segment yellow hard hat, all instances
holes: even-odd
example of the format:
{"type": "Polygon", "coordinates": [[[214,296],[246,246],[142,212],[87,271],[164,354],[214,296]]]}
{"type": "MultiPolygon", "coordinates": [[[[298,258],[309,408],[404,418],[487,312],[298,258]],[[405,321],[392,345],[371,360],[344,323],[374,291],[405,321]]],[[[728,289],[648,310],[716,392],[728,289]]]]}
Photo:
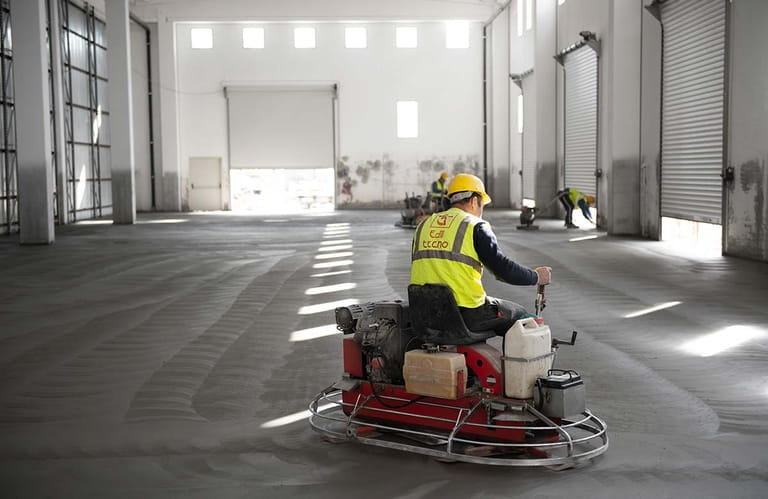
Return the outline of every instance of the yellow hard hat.
{"type": "Polygon", "coordinates": [[[483,205],[491,204],[491,198],[485,191],[483,182],[476,175],[461,173],[454,176],[449,185],[447,191],[447,193],[452,202],[461,200],[463,197],[456,197],[454,200],[454,194],[465,192],[473,192],[481,195],[483,205]]]}
{"type": "Polygon", "coordinates": [[[442,172],[440,175],[440,180],[445,181],[448,177],[449,176],[447,172],[442,172]]]}

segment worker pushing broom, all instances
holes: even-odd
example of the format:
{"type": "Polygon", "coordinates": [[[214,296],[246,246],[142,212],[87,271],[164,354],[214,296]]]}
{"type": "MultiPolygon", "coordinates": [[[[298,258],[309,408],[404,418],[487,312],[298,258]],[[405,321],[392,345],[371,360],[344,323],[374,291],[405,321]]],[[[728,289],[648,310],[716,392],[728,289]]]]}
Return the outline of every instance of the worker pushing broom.
{"type": "MultiPolygon", "coordinates": [[[[573,223],[573,212],[576,207],[579,207],[585,219],[594,225],[595,224],[589,208],[595,205],[595,197],[590,195],[585,194],[578,190],[573,188],[566,187],[557,192],[554,198],[545,205],[540,211],[544,211],[555,202],[559,200],[565,209],[566,213],[564,219],[566,229],[577,229],[579,227],[573,223]]],[[[532,224],[536,217],[537,208],[531,207],[523,207],[520,217],[521,225],[516,226],[519,229],[537,229],[538,227],[532,224]]]]}

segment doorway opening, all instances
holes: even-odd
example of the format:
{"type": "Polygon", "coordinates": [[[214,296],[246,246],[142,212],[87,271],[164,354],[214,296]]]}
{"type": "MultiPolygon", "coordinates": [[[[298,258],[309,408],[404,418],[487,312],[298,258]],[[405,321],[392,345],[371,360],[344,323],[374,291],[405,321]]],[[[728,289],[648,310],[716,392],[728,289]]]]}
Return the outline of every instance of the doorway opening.
{"type": "Polygon", "coordinates": [[[314,212],[329,212],[334,210],[334,193],[335,185],[333,168],[301,169],[271,169],[260,168],[256,169],[230,169],[231,193],[231,205],[233,211],[246,212],[256,212],[264,214],[284,214],[314,212]]]}
{"type": "Polygon", "coordinates": [[[662,229],[661,238],[662,240],[682,249],[685,249],[687,254],[703,256],[718,256],[722,254],[722,225],[718,224],[700,222],[668,217],[662,217],[662,229]]]}

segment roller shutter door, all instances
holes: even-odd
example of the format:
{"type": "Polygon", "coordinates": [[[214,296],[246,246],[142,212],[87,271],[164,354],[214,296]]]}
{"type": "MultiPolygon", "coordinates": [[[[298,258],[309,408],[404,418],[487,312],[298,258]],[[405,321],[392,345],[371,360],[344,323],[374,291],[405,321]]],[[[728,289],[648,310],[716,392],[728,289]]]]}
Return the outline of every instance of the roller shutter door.
{"type": "Polygon", "coordinates": [[[725,48],[726,6],[724,0],[671,0],[660,5],[663,30],[663,47],[661,181],[661,216],[721,224],[722,196],[722,184],[720,176],[723,167],[725,48]]]}
{"type": "Polygon", "coordinates": [[[296,86],[288,87],[226,87],[230,146],[230,168],[305,169],[332,168],[334,164],[333,100],[335,90],[333,86],[296,86]]]}
{"type": "Polygon", "coordinates": [[[536,150],[536,118],[535,107],[536,93],[535,78],[534,74],[530,73],[522,78],[523,112],[522,181],[522,192],[523,198],[535,199],[535,187],[536,163],[537,159],[536,150]]]}
{"type": "Polygon", "coordinates": [[[596,53],[590,46],[584,46],[565,55],[563,62],[565,73],[565,132],[564,185],[594,195],[596,194],[597,145],[598,129],[598,58],[596,53]]]}

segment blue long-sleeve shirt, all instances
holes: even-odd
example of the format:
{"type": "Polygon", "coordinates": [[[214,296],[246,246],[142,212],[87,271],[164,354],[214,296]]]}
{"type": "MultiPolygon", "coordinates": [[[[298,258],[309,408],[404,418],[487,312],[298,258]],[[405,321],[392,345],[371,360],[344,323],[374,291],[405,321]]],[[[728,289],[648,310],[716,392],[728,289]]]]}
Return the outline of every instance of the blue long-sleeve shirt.
{"type": "Polygon", "coordinates": [[[513,285],[535,285],[538,281],[538,275],[535,270],[526,267],[515,262],[504,255],[499,247],[497,239],[490,227],[487,223],[479,223],[474,226],[473,239],[475,249],[482,264],[500,280],[513,285]]]}

